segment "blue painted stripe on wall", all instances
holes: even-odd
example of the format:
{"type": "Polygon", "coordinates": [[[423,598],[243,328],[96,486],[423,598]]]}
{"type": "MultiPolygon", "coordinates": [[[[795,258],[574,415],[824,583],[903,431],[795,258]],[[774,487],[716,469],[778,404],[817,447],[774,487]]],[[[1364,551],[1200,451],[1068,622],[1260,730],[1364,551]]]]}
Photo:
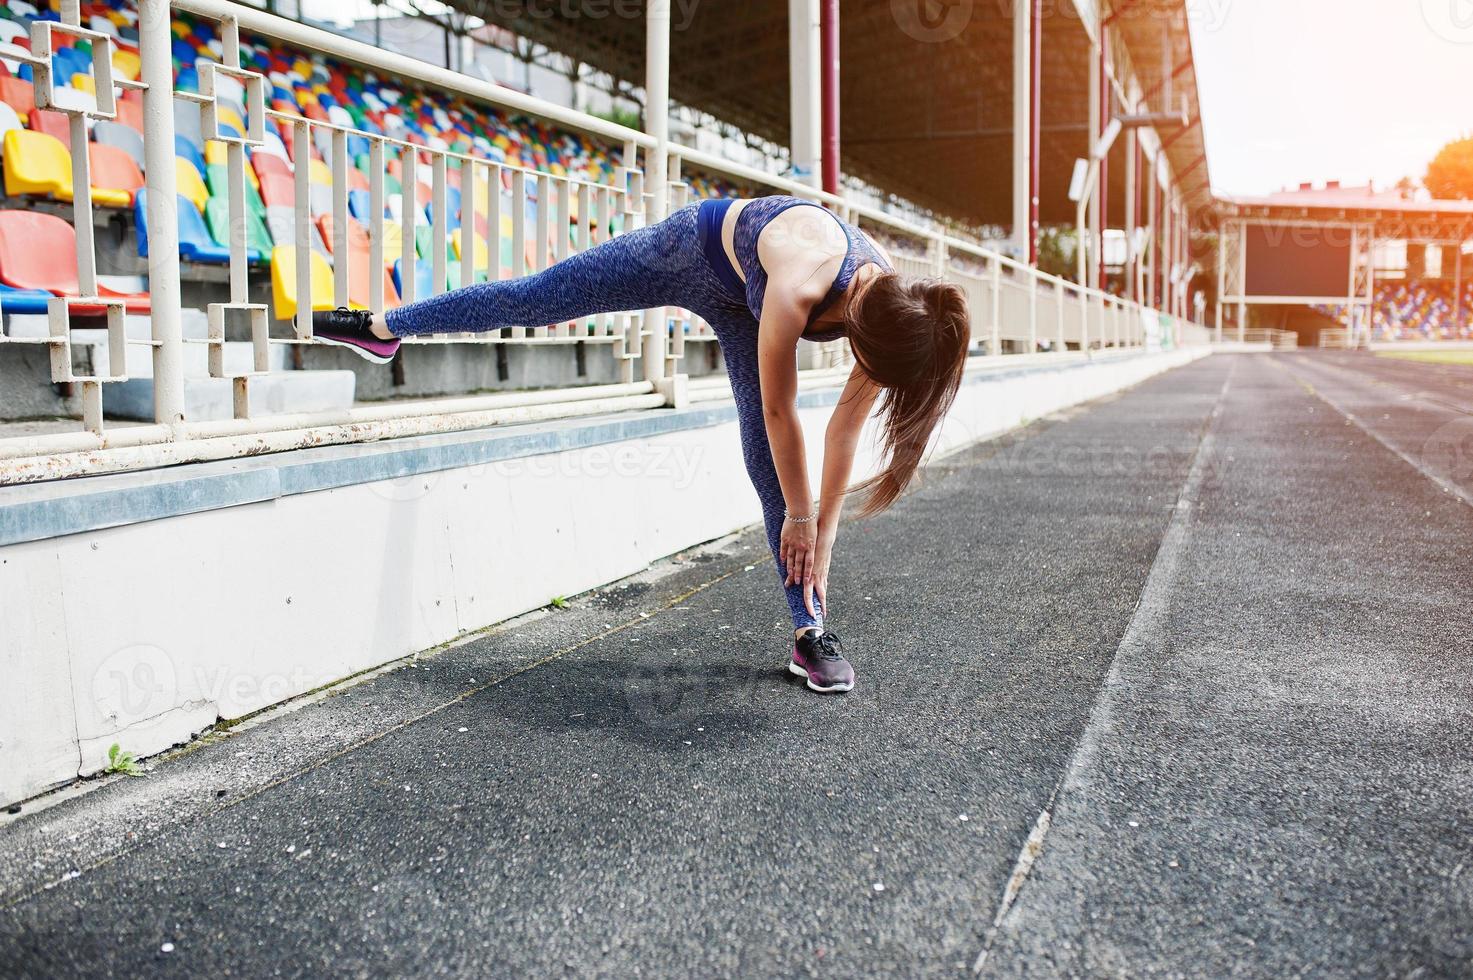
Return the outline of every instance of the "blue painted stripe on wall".
{"type": "MultiPolygon", "coordinates": [[[[184,465],[165,469],[0,488],[0,547],[268,500],[284,496],[644,438],[733,422],[737,418],[734,405],[722,403],[676,410],[647,410],[626,415],[580,418],[400,439],[385,442],[329,446],[245,459],[184,465]]],[[[1088,362],[1065,365],[1035,365],[974,374],[964,379],[967,384],[993,382],[1026,374],[1039,375],[1077,369],[1088,362]]],[[[837,403],[839,388],[800,391],[796,401],[799,408],[823,407],[837,403]]]]}

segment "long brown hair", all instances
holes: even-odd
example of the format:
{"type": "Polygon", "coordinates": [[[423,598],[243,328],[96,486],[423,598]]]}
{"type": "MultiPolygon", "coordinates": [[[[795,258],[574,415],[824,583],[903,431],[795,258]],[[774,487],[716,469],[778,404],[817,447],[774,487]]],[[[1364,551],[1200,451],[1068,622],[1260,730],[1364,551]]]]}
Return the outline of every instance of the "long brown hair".
{"type": "Polygon", "coordinates": [[[906,488],[919,465],[932,433],[953,403],[961,381],[971,334],[970,318],[964,292],[954,284],[939,279],[903,277],[893,272],[880,272],[861,285],[849,298],[844,314],[846,332],[859,367],[882,390],[878,408],[884,469],[853,489],[863,497],[862,516],[874,515],[888,508],[906,488]]]}

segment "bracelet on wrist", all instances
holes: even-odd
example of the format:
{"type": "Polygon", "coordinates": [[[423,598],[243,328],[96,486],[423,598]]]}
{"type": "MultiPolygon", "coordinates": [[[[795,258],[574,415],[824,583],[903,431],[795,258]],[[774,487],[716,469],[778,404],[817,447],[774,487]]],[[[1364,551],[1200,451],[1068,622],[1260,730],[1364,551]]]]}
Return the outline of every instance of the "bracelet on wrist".
{"type": "Polygon", "coordinates": [[[815,519],[815,515],[811,513],[807,515],[800,516],[785,512],[785,519],[796,524],[802,524],[811,522],[815,519]]]}

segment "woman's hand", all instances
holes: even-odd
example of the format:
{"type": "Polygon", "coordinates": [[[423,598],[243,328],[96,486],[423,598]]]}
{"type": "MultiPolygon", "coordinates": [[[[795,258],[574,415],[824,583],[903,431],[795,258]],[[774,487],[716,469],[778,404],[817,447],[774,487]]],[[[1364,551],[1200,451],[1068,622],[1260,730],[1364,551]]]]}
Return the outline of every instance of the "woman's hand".
{"type": "Polygon", "coordinates": [[[796,522],[789,518],[785,518],[781,534],[779,550],[786,573],[784,588],[795,584],[808,586],[811,576],[817,539],[817,520],[796,522]]]}
{"type": "Polygon", "coordinates": [[[818,616],[820,609],[825,616],[829,610],[826,596],[832,549],[836,539],[837,523],[821,521],[814,550],[813,570],[809,580],[805,585],[805,605],[810,615],[818,616]],[[814,605],[815,597],[818,603],[818,611],[814,605]]]}

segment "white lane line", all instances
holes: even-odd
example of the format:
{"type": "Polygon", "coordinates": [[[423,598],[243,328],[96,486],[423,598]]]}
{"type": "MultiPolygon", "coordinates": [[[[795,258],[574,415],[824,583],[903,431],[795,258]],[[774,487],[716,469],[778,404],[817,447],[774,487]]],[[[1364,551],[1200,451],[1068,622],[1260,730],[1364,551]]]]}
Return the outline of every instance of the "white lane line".
{"type": "Polygon", "coordinates": [[[1473,506],[1473,494],[1458,485],[1447,480],[1426,466],[1424,462],[1406,453],[1368,425],[1352,412],[1345,408],[1298,373],[1278,364],[1272,365],[1288,374],[1307,392],[1343,416],[1363,432],[1445,492],[1456,497],[1469,506],[1473,506]]]}
{"type": "Polygon", "coordinates": [[[1149,649],[1160,642],[1169,617],[1177,569],[1186,546],[1191,520],[1215,447],[1214,429],[1221,414],[1239,361],[1234,359],[1209,415],[1204,422],[1195,453],[1140,596],[1092,704],[1086,725],[1064,772],[1019,853],[983,946],[973,965],[973,973],[982,972],[1005,919],[1013,907],[1042,851],[1058,799],[1065,793],[1082,785],[1084,771],[1092,764],[1111,725],[1112,708],[1109,695],[1121,685],[1119,667],[1123,652],[1149,649]]]}

